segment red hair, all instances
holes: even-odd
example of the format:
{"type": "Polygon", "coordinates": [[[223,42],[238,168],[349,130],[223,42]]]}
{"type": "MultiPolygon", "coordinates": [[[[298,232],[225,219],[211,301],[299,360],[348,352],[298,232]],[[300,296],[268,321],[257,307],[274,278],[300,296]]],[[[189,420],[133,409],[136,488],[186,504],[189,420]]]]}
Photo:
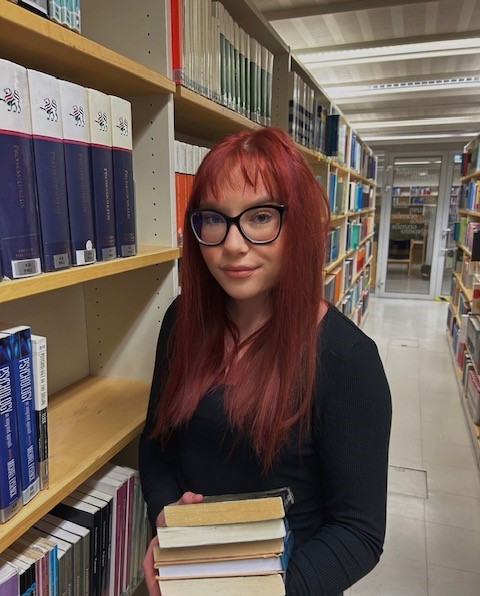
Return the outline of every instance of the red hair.
{"type": "Polygon", "coordinates": [[[207,268],[189,224],[185,221],[182,269],[182,291],[179,299],[173,338],[172,355],[168,375],[156,413],[154,435],[166,441],[173,429],[191,419],[202,396],[212,388],[224,386],[224,408],[228,422],[239,438],[248,435],[253,449],[266,471],[270,467],[296,424],[302,433],[309,430],[312,394],[316,364],[317,330],[320,304],[323,298],[323,270],[326,236],[329,225],[329,208],[327,198],[305,160],[287,134],[276,128],[269,127],[254,131],[244,131],[221,140],[206,156],[197,173],[190,197],[188,209],[198,208],[206,197],[219,197],[219,189],[227,182],[232,183],[232,173],[240,171],[247,185],[254,187],[260,179],[273,199],[287,206],[281,233],[284,237],[281,278],[271,294],[272,314],[268,323],[239,345],[238,331],[226,314],[224,292],[207,268]],[[230,333],[236,346],[233,356],[226,361],[224,353],[225,333],[230,333]],[[234,358],[240,348],[245,350],[241,358],[234,358]]]}

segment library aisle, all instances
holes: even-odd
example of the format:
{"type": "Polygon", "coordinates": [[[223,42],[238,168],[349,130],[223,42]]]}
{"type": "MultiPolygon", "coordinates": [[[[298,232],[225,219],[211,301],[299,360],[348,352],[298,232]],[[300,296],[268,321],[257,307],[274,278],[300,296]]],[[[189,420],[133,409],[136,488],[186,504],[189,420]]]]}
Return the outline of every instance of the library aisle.
{"type": "Polygon", "coordinates": [[[370,574],[346,592],[346,596],[479,596],[480,589],[480,481],[446,337],[447,303],[398,299],[375,299],[371,297],[370,311],[362,329],[377,342],[392,391],[393,415],[390,462],[387,538],[381,562],[370,574]]]}

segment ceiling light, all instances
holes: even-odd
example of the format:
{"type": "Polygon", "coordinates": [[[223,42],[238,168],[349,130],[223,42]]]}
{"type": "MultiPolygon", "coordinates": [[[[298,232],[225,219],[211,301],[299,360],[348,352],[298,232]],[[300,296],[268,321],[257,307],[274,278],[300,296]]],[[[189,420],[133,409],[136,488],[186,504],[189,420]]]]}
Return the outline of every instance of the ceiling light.
{"type": "Polygon", "coordinates": [[[473,77],[463,77],[447,79],[442,79],[423,81],[379,84],[377,85],[365,85],[334,87],[327,87],[328,94],[336,99],[343,98],[389,94],[394,93],[405,93],[429,91],[436,91],[468,89],[480,87],[480,76],[473,77]]]}
{"type": "Polygon", "coordinates": [[[395,161],[395,165],[423,165],[438,164],[442,164],[441,160],[436,160],[434,161],[395,161]]]}
{"type": "Polygon", "coordinates": [[[376,121],[356,122],[352,125],[355,130],[395,128],[406,127],[429,126],[438,126],[448,124],[473,123],[478,123],[480,119],[479,115],[470,115],[468,116],[446,117],[419,119],[404,120],[376,121]]]}
{"type": "Polygon", "coordinates": [[[426,140],[431,139],[452,138],[467,137],[472,139],[479,134],[476,132],[471,132],[467,133],[442,133],[402,135],[392,135],[370,136],[366,135],[362,136],[362,139],[367,142],[377,141],[396,140],[419,140],[424,139],[426,140]]]}

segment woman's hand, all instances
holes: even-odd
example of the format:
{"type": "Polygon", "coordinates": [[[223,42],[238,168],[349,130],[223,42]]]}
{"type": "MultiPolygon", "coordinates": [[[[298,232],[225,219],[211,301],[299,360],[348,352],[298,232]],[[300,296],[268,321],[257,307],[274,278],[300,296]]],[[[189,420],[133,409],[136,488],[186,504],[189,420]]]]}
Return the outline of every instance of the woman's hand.
{"type": "MultiPolygon", "coordinates": [[[[154,536],[151,541],[146,552],[143,563],[143,569],[149,596],[157,596],[161,595],[154,565],[153,549],[155,544],[158,544],[158,537],[154,536]]],[[[203,500],[203,495],[186,491],[179,500],[173,505],[180,505],[198,503],[203,500]]],[[[164,512],[162,509],[157,518],[156,523],[157,527],[162,527],[166,525],[164,512]]]]}

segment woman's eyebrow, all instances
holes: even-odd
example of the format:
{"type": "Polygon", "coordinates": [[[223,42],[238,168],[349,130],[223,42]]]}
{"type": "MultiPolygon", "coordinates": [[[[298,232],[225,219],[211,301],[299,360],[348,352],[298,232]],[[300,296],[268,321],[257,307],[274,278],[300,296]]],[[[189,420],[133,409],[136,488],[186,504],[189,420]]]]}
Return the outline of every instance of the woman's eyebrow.
{"type": "MultiPolygon", "coordinates": [[[[228,201],[213,201],[209,201],[201,202],[199,208],[203,209],[207,209],[217,211],[224,212],[223,207],[228,207],[228,201]]],[[[265,196],[248,203],[241,211],[243,211],[246,209],[255,207],[263,205],[278,204],[278,202],[269,196],[265,196]]]]}

